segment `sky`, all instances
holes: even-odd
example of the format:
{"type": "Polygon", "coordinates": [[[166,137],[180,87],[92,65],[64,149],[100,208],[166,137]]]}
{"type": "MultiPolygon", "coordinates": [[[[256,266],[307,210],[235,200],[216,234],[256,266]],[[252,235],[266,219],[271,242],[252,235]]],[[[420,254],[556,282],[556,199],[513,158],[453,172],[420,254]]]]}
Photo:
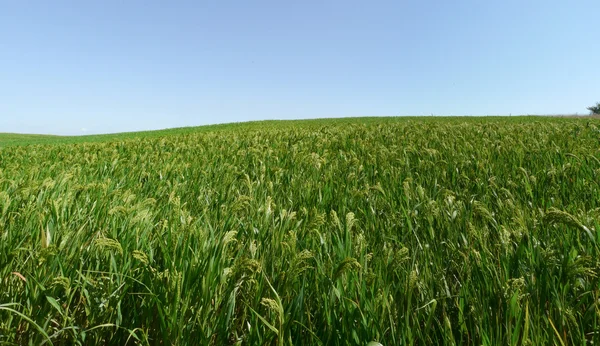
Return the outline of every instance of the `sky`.
{"type": "Polygon", "coordinates": [[[599,0],[466,0],[356,1],[350,0],[260,1],[205,0],[179,1],[128,0],[124,1],[0,0],[0,132],[39,133],[70,135],[119,132],[257,120],[363,116],[438,115],[587,114],[586,107],[600,101],[600,27],[597,21],[600,5],[599,0]]]}

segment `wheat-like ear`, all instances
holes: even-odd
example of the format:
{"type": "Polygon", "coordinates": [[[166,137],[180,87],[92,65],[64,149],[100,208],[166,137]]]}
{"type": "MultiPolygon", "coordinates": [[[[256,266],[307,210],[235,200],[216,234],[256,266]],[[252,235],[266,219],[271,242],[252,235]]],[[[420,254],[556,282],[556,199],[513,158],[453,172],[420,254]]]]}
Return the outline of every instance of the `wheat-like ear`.
{"type": "Polygon", "coordinates": [[[346,230],[347,232],[351,232],[356,222],[355,214],[351,212],[348,212],[346,216],[346,230]]]}
{"type": "Polygon", "coordinates": [[[0,194],[0,198],[1,214],[0,216],[4,217],[6,215],[9,208],[11,204],[11,199],[9,194],[5,191],[1,191],[0,194]]]}
{"type": "Polygon", "coordinates": [[[274,299],[266,298],[262,298],[261,300],[261,304],[267,307],[273,312],[277,314],[277,315],[279,319],[282,314],[282,310],[280,306],[274,299]]]}
{"type": "Polygon", "coordinates": [[[71,282],[70,278],[62,276],[61,276],[54,278],[52,281],[52,286],[58,287],[62,287],[66,290],[69,290],[71,287],[71,282]]]}
{"type": "Polygon", "coordinates": [[[576,217],[572,215],[565,211],[562,211],[553,207],[545,213],[544,220],[550,224],[563,224],[583,231],[589,236],[592,241],[595,241],[595,239],[589,228],[581,223],[576,217]]]}
{"type": "Polygon", "coordinates": [[[230,243],[236,241],[235,236],[237,235],[237,231],[228,231],[224,236],[222,242],[223,246],[225,246],[230,243]]]}
{"type": "Polygon", "coordinates": [[[43,227],[41,230],[41,247],[43,248],[47,248],[50,246],[52,238],[48,226],[46,226],[45,230],[43,227]]]}
{"type": "Polygon", "coordinates": [[[148,256],[143,252],[138,250],[134,250],[132,254],[133,257],[145,265],[146,265],[149,263],[148,256]]]}
{"type": "Polygon", "coordinates": [[[473,204],[473,209],[476,215],[480,217],[484,220],[489,222],[493,222],[497,221],[494,218],[493,214],[488,210],[484,204],[478,201],[474,201],[473,204]]]}
{"type": "Polygon", "coordinates": [[[546,213],[544,218],[547,223],[554,224],[563,224],[577,228],[582,229],[583,226],[575,217],[568,213],[552,207],[546,213]]]}
{"type": "Polygon", "coordinates": [[[15,275],[17,277],[24,282],[27,282],[27,280],[21,273],[17,272],[12,272],[11,274],[15,275]]]}
{"type": "Polygon", "coordinates": [[[123,254],[123,249],[121,245],[117,240],[101,236],[94,241],[94,244],[98,250],[103,251],[115,251],[121,255],[123,254]]]}
{"type": "Polygon", "coordinates": [[[347,258],[338,264],[333,274],[333,281],[337,280],[339,277],[347,271],[354,269],[355,270],[360,270],[362,267],[358,261],[354,258],[347,258]]]}

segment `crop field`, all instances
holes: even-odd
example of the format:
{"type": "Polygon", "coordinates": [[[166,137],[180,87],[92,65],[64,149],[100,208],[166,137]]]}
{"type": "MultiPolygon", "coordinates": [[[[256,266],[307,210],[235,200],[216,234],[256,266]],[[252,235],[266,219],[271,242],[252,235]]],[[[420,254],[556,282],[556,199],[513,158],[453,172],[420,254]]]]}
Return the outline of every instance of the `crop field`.
{"type": "Polygon", "coordinates": [[[583,345],[600,342],[600,119],[521,117],[495,118],[368,118],[235,124],[134,134],[86,137],[10,138],[10,142],[0,142],[0,344],[161,345],[441,345],[583,345]]]}

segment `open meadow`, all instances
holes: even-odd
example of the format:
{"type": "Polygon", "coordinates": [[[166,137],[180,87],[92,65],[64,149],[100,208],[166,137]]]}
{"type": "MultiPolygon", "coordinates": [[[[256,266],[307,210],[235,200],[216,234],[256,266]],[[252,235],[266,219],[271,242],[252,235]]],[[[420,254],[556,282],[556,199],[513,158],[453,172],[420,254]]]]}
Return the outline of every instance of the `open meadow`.
{"type": "Polygon", "coordinates": [[[0,344],[114,345],[291,345],[442,345],[583,345],[600,342],[600,119],[526,117],[454,118],[416,118],[368,118],[254,122],[128,134],[78,137],[24,137],[0,134],[0,344]]]}

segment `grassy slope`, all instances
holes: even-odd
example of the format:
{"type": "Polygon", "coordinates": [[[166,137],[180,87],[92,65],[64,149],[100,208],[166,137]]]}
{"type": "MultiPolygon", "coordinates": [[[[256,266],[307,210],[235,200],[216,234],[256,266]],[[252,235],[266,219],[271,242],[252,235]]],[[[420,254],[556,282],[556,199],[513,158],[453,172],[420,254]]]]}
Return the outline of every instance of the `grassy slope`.
{"type": "Polygon", "coordinates": [[[394,121],[394,118],[346,118],[342,119],[291,120],[285,121],[274,120],[219,124],[194,127],[173,128],[169,129],[108,134],[76,136],[61,136],[18,134],[14,134],[10,133],[6,134],[0,133],[0,146],[23,145],[50,144],[65,144],[88,143],[113,141],[117,141],[138,138],[151,138],[182,135],[225,130],[234,130],[239,129],[250,130],[259,128],[301,124],[305,125],[314,124],[321,125],[331,123],[359,122],[364,123],[378,121],[385,122],[394,121]]]}
{"type": "Polygon", "coordinates": [[[146,344],[317,344],[364,345],[373,339],[386,344],[583,344],[598,337],[599,322],[600,228],[598,120],[558,118],[372,118],[244,123],[130,134],[60,138],[33,138],[10,144],[57,144],[31,147],[14,145],[0,150],[0,342],[38,344],[46,337],[16,312],[26,315],[57,344],[123,344],[134,336],[146,344]]]}
{"type": "Polygon", "coordinates": [[[36,143],[50,142],[59,138],[59,136],[41,135],[35,134],[27,134],[5,133],[0,133],[0,146],[20,145],[36,143]]]}
{"type": "MultiPolygon", "coordinates": [[[[557,118],[533,116],[497,117],[489,116],[487,117],[370,117],[313,119],[303,120],[272,120],[232,123],[158,130],[94,135],[72,136],[62,136],[33,134],[0,133],[0,147],[20,145],[67,144],[102,142],[124,140],[136,138],[151,138],[182,135],[225,130],[234,130],[238,129],[249,130],[268,127],[303,126],[314,126],[348,124],[395,123],[399,121],[436,121],[440,119],[445,119],[452,122],[467,120],[473,122],[486,122],[500,120],[511,122],[528,121],[557,121],[557,118]]],[[[570,118],[559,118],[567,121],[570,118]]]]}

